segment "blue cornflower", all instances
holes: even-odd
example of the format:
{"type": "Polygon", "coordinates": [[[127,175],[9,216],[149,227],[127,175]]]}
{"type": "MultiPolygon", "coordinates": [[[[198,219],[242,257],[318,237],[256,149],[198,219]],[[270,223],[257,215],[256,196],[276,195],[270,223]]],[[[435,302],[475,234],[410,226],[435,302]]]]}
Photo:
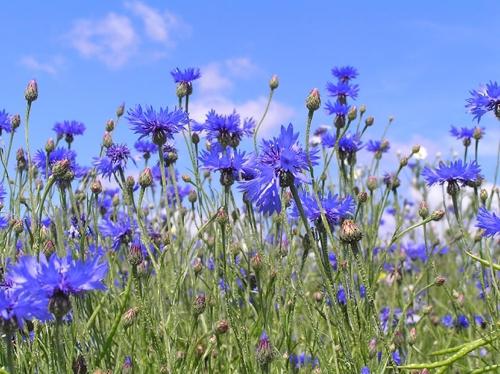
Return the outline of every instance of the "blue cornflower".
{"type": "Polygon", "coordinates": [[[55,164],[60,161],[67,160],[69,161],[69,168],[74,174],[78,178],[82,177],[86,174],[87,170],[86,168],[79,166],[76,162],[76,153],[68,148],[58,147],[48,154],[48,159],[47,156],[47,152],[44,150],[39,150],[34,154],[32,159],[34,164],[39,170],[46,179],[48,176],[52,175],[52,169],[55,164]]]}
{"type": "Polygon", "coordinates": [[[0,112],[0,135],[1,135],[3,131],[10,133],[12,129],[11,123],[11,119],[9,114],[4,110],[3,110],[1,111],[0,112]]]}
{"type": "Polygon", "coordinates": [[[337,101],[333,104],[328,100],[325,104],[325,111],[326,111],[328,115],[335,115],[341,117],[343,117],[347,115],[349,110],[349,106],[341,103],[337,101]]]}
{"type": "Polygon", "coordinates": [[[494,212],[490,212],[483,207],[480,207],[478,212],[476,228],[477,227],[484,230],[483,236],[490,237],[500,234],[500,216],[497,216],[494,212]]]}
{"type": "Polygon", "coordinates": [[[468,183],[475,183],[481,179],[481,170],[479,165],[474,161],[470,163],[463,163],[462,160],[458,160],[448,164],[448,165],[441,161],[438,167],[434,170],[429,167],[425,167],[422,174],[429,186],[436,184],[442,184],[446,182],[450,184],[460,184],[464,185],[468,183]]]}
{"type": "Polygon", "coordinates": [[[400,365],[402,364],[402,360],[400,355],[399,350],[395,350],[392,354],[392,359],[396,365],[400,365]]]}
{"type": "Polygon", "coordinates": [[[75,135],[82,135],[86,129],[84,124],[80,122],[72,120],[73,121],[64,120],[66,121],[55,123],[53,130],[56,132],[58,140],[64,138],[68,144],[71,144],[73,140],[75,135]]]}
{"type": "Polygon", "coordinates": [[[468,318],[464,315],[459,315],[456,320],[455,323],[456,327],[460,329],[464,329],[469,327],[469,322],[468,318]]]}
{"type": "Polygon", "coordinates": [[[155,111],[152,106],[147,106],[144,111],[141,106],[137,105],[136,107],[129,110],[127,118],[131,124],[131,128],[136,134],[140,134],[139,139],[150,136],[154,144],[161,146],[169,139],[173,139],[174,134],[180,132],[188,124],[189,120],[187,113],[180,109],[175,109],[169,112],[168,108],[160,108],[159,111],[155,111]]]}
{"type": "Polygon", "coordinates": [[[334,67],[331,71],[332,75],[342,82],[347,82],[352,79],[356,78],[358,76],[358,72],[357,69],[351,66],[344,66],[340,67],[334,67]]]}
{"type": "Polygon", "coordinates": [[[234,180],[240,180],[240,175],[243,171],[243,166],[247,159],[244,153],[230,147],[223,148],[217,143],[211,146],[210,151],[203,151],[199,157],[199,159],[203,165],[203,168],[212,171],[221,171],[220,181],[223,186],[229,186],[233,184],[234,180]]]}
{"type": "Polygon", "coordinates": [[[4,199],[5,199],[6,193],[5,189],[1,183],[0,185],[0,203],[3,203],[4,199]]]}
{"type": "MultiPolygon", "coordinates": [[[[288,187],[293,183],[295,184],[308,182],[302,171],[308,167],[307,155],[298,142],[299,133],[294,133],[292,123],[287,128],[281,127],[280,135],[270,140],[262,140],[261,153],[252,160],[253,165],[249,165],[254,169],[254,178],[250,180],[242,181],[240,188],[246,195],[246,199],[254,203],[259,211],[268,214],[281,211],[280,188],[288,187]]],[[[311,164],[315,165],[318,159],[317,150],[315,150],[310,153],[311,164]]]]}
{"type": "MultiPolygon", "coordinates": [[[[354,214],[355,204],[353,198],[349,195],[342,199],[337,195],[332,195],[332,193],[328,193],[328,195],[319,198],[322,209],[319,206],[315,197],[305,192],[299,194],[306,215],[309,220],[316,225],[322,225],[321,212],[323,212],[330,227],[339,224],[342,219],[352,216],[354,214]]],[[[291,215],[295,218],[297,218],[299,214],[295,203],[291,215]]]]}
{"type": "Polygon", "coordinates": [[[362,368],[361,369],[360,374],[369,374],[371,373],[369,368],[366,366],[362,368]]]}
{"type": "Polygon", "coordinates": [[[337,299],[338,303],[345,306],[347,303],[347,298],[346,293],[342,285],[339,285],[336,296],[337,296],[337,299]]]}
{"type": "Polygon", "coordinates": [[[187,84],[191,84],[191,82],[200,78],[201,76],[200,69],[196,68],[188,68],[183,71],[178,68],[172,70],[171,73],[175,83],[187,84]]]}
{"type": "Polygon", "coordinates": [[[359,134],[347,133],[340,138],[338,146],[339,148],[339,155],[340,159],[353,155],[362,148],[362,143],[359,134]]]}
{"type": "Polygon", "coordinates": [[[289,361],[293,369],[299,369],[309,367],[313,369],[319,366],[319,359],[315,357],[308,355],[305,353],[301,353],[298,355],[292,353],[289,358],[289,361]]]}
{"type": "Polygon", "coordinates": [[[248,118],[241,122],[240,115],[233,111],[233,113],[229,115],[222,115],[218,114],[212,109],[206,116],[206,121],[202,124],[198,123],[194,123],[192,127],[193,131],[201,132],[204,131],[208,140],[211,141],[216,141],[224,147],[229,146],[236,148],[239,144],[243,136],[248,136],[252,135],[255,127],[255,122],[252,118],[248,118]]]}
{"type": "Polygon", "coordinates": [[[444,327],[449,328],[453,327],[453,318],[449,313],[441,318],[441,322],[444,327]]]}
{"type": "Polygon", "coordinates": [[[407,244],[403,246],[404,250],[404,251],[409,258],[414,261],[419,260],[425,263],[426,262],[428,258],[426,252],[426,248],[425,244],[421,244],[407,243],[407,244]]]}
{"type": "Polygon", "coordinates": [[[17,323],[18,326],[22,328],[24,321],[31,320],[35,318],[44,321],[51,318],[48,309],[48,299],[40,289],[36,289],[30,290],[31,292],[22,289],[9,287],[0,287],[0,319],[3,320],[2,325],[10,323],[17,323]]]}
{"type": "Polygon", "coordinates": [[[334,270],[336,271],[338,266],[337,262],[337,258],[334,252],[329,252],[328,255],[329,262],[333,269],[334,270]]]}
{"type": "Polygon", "coordinates": [[[500,85],[496,82],[491,81],[485,85],[480,86],[477,90],[470,90],[471,97],[466,100],[466,107],[472,115],[473,113],[475,119],[479,122],[482,116],[491,110],[500,119],[500,85]]]}
{"type": "Polygon", "coordinates": [[[113,250],[118,250],[121,244],[127,244],[131,241],[136,228],[135,223],[131,221],[128,215],[123,214],[118,217],[117,221],[113,221],[109,219],[104,219],[99,225],[99,229],[102,236],[111,238],[112,242],[112,246],[113,250]]]}
{"type": "Polygon", "coordinates": [[[386,153],[390,148],[390,144],[387,140],[383,139],[385,140],[369,140],[367,144],[367,150],[374,153],[386,153]]]}
{"type": "Polygon", "coordinates": [[[450,133],[453,136],[457,139],[470,140],[474,135],[476,131],[481,138],[484,134],[484,128],[479,127],[469,128],[465,127],[457,128],[455,126],[451,126],[450,133]]]}
{"type": "Polygon", "coordinates": [[[128,159],[130,156],[130,151],[125,144],[113,144],[107,149],[105,157],[98,158],[94,158],[94,164],[99,174],[105,177],[111,178],[112,175],[119,170],[124,171],[126,167],[128,159]]]}
{"type": "Polygon", "coordinates": [[[350,96],[352,99],[356,99],[359,91],[359,85],[350,85],[346,82],[339,82],[336,84],[328,82],[326,87],[328,92],[329,92],[329,96],[336,97],[340,100],[339,101],[345,104],[345,99],[350,96]]]}
{"type": "Polygon", "coordinates": [[[144,159],[147,160],[149,159],[152,153],[156,153],[158,149],[158,147],[153,143],[149,141],[145,140],[137,140],[134,144],[134,148],[139,152],[143,154],[144,159]]]}

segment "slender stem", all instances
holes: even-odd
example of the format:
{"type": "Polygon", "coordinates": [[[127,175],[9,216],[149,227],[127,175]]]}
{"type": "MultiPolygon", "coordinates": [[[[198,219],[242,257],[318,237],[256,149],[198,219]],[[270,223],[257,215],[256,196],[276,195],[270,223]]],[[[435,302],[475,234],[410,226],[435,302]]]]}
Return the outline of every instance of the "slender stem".
{"type": "Polygon", "coordinates": [[[271,89],[268,98],[266,106],[264,112],[255,129],[254,132],[253,138],[255,153],[258,154],[257,140],[257,136],[261,126],[267,114],[271,104],[272,98],[274,91],[275,90],[271,89]]]}

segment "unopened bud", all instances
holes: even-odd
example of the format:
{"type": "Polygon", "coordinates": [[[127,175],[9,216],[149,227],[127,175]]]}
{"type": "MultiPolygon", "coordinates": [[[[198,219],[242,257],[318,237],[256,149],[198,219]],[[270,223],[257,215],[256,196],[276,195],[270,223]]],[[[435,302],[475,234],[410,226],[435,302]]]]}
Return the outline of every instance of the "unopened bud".
{"type": "Polygon", "coordinates": [[[102,184],[100,180],[95,180],[91,185],[91,190],[93,194],[97,195],[101,193],[102,191],[102,184]]]}
{"type": "Polygon", "coordinates": [[[434,221],[438,221],[442,219],[445,214],[446,213],[442,210],[438,209],[438,210],[433,211],[431,215],[431,219],[434,221]]]}
{"type": "Polygon", "coordinates": [[[279,80],[277,75],[273,75],[270,80],[269,82],[269,86],[271,90],[275,90],[279,85],[279,80]]]}
{"type": "Polygon", "coordinates": [[[52,167],[52,174],[53,174],[55,178],[60,179],[66,176],[66,174],[70,169],[70,162],[68,159],[64,159],[54,163],[52,167]]]}
{"type": "Polygon", "coordinates": [[[129,191],[133,191],[133,190],[135,186],[135,181],[133,176],[128,176],[126,179],[126,186],[129,191]]]}
{"type": "Polygon", "coordinates": [[[369,176],[367,179],[367,187],[370,191],[374,191],[378,186],[378,181],[376,176],[369,176]]]}
{"type": "Polygon", "coordinates": [[[193,312],[195,316],[197,316],[201,315],[204,311],[206,307],[206,298],[204,294],[199,294],[201,295],[196,296],[193,302],[193,312]]]}
{"type": "Polygon", "coordinates": [[[412,148],[412,154],[416,154],[419,153],[421,146],[417,144],[418,145],[414,145],[412,148]]]}
{"type": "Polygon", "coordinates": [[[321,104],[320,94],[318,89],[314,88],[306,99],[306,107],[311,111],[315,111],[320,108],[321,104]]]}
{"type": "Polygon", "coordinates": [[[446,278],[440,275],[436,277],[435,281],[435,285],[437,286],[441,286],[446,282],[446,278]]]}
{"type": "Polygon", "coordinates": [[[229,327],[229,324],[227,320],[223,319],[224,320],[219,320],[216,325],[216,333],[220,335],[220,334],[224,334],[228,331],[229,327]]]}
{"type": "Polygon", "coordinates": [[[105,132],[102,143],[105,148],[109,148],[113,143],[112,136],[110,132],[105,132]]]}
{"type": "Polygon", "coordinates": [[[196,202],[197,200],[197,194],[195,190],[190,190],[188,196],[188,201],[192,203],[192,204],[196,202]]]}
{"type": "Polygon", "coordinates": [[[479,194],[481,202],[484,204],[485,204],[488,198],[488,191],[487,193],[486,189],[481,189],[480,194],[479,194]]]}
{"type": "Polygon", "coordinates": [[[348,119],[351,121],[355,120],[357,116],[357,109],[354,105],[350,107],[348,111],[348,119]]]}
{"type": "Polygon", "coordinates": [[[360,115],[363,115],[366,111],[366,106],[367,105],[364,104],[360,105],[359,111],[360,115]]]}
{"type": "Polygon", "coordinates": [[[429,215],[429,211],[427,203],[424,201],[422,201],[419,206],[418,214],[422,219],[426,219],[429,215]]]}
{"type": "Polygon", "coordinates": [[[216,219],[218,223],[222,225],[227,224],[228,220],[228,215],[226,211],[222,206],[218,211],[217,214],[216,219]]]}
{"type": "Polygon", "coordinates": [[[368,194],[364,191],[359,193],[358,192],[357,198],[359,203],[364,203],[366,202],[368,198],[368,194]]]}
{"type": "Polygon", "coordinates": [[[139,184],[141,187],[142,188],[146,188],[152,185],[153,181],[153,179],[152,170],[148,167],[143,170],[143,171],[140,175],[139,180],[139,184]]]}
{"type": "Polygon", "coordinates": [[[125,104],[123,103],[119,105],[116,110],[116,114],[119,119],[124,113],[125,108],[125,104]]]}
{"type": "Polygon", "coordinates": [[[352,244],[356,243],[361,240],[363,235],[361,230],[357,224],[354,220],[347,219],[342,222],[340,232],[340,237],[341,241],[345,243],[352,244]]]}
{"type": "Polygon", "coordinates": [[[258,251],[254,256],[251,257],[250,262],[252,269],[257,272],[261,269],[262,265],[262,257],[258,251]]]}
{"type": "Polygon", "coordinates": [[[51,153],[55,148],[55,144],[53,139],[51,138],[49,139],[48,139],[45,145],[45,149],[46,153],[51,153]]]}
{"type": "Polygon", "coordinates": [[[133,307],[128,310],[123,314],[122,319],[124,327],[127,328],[133,325],[137,318],[140,309],[137,307],[133,307]]]}
{"type": "Polygon", "coordinates": [[[182,180],[186,183],[190,183],[191,181],[191,177],[189,175],[185,174],[183,175],[182,176],[182,180]]]}
{"type": "Polygon", "coordinates": [[[408,165],[409,157],[407,156],[403,156],[400,160],[400,166],[401,168],[406,166],[408,165]]]}
{"type": "Polygon", "coordinates": [[[193,261],[192,266],[193,270],[196,275],[200,274],[203,269],[203,264],[201,258],[198,257],[193,261]]]}
{"type": "Polygon", "coordinates": [[[374,122],[374,117],[372,116],[368,116],[365,121],[365,125],[368,127],[372,126],[374,122]]]}
{"type": "Polygon", "coordinates": [[[199,133],[194,132],[191,136],[191,139],[192,143],[196,145],[197,144],[200,142],[200,138],[198,134],[199,133]]]}
{"type": "Polygon", "coordinates": [[[473,134],[473,138],[476,140],[480,140],[482,138],[483,134],[483,132],[481,128],[479,127],[475,127],[474,130],[473,134]]]}
{"type": "Polygon", "coordinates": [[[11,126],[12,130],[13,130],[17,129],[20,125],[21,121],[21,118],[19,114],[16,114],[11,117],[11,126]]]}
{"type": "Polygon", "coordinates": [[[36,80],[32,79],[34,80],[30,80],[25,90],[25,98],[30,104],[37,99],[38,95],[38,88],[36,80]]]}
{"type": "Polygon", "coordinates": [[[108,132],[112,132],[114,130],[115,126],[115,122],[111,119],[109,119],[106,123],[105,130],[108,132]]]}

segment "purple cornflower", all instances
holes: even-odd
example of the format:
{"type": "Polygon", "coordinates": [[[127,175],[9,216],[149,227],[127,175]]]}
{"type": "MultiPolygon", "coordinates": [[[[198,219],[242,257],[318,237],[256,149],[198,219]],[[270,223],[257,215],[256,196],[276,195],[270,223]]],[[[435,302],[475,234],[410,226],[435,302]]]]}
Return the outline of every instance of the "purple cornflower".
{"type": "Polygon", "coordinates": [[[151,137],[153,143],[160,146],[166,143],[167,140],[172,139],[175,134],[183,130],[189,121],[188,115],[182,109],[175,109],[169,112],[168,107],[164,109],[160,107],[159,111],[155,111],[152,106],[147,106],[144,111],[141,106],[137,105],[136,107],[129,110],[127,118],[131,124],[131,128],[136,134],[140,134],[139,140],[145,137],[151,137]]]}
{"type": "Polygon", "coordinates": [[[489,212],[485,207],[480,207],[478,212],[476,228],[477,227],[484,230],[483,236],[488,237],[492,237],[496,235],[500,234],[500,216],[498,216],[493,212],[489,212]]]}
{"type": "Polygon", "coordinates": [[[263,331],[259,339],[256,349],[256,356],[257,360],[261,366],[265,367],[273,360],[274,356],[274,349],[266,332],[263,331]]]}
{"type": "Polygon", "coordinates": [[[202,131],[206,133],[207,140],[212,141],[216,141],[224,147],[229,146],[236,148],[239,144],[243,136],[248,136],[252,135],[255,127],[255,122],[252,118],[248,118],[241,122],[240,115],[233,111],[233,113],[229,115],[222,115],[218,114],[212,109],[206,116],[206,121],[202,124],[198,123],[194,123],[192,127],[193,131],[202,132],[202,131]]]}
{"type": "Polygon", "coordinates": [[[396,365],[401,365],[402,363],[402,361],[399,350],[395,350],[392,354],[392,359],[396,365]]]}
{"type": "Polygon", "coordinates": [[[3,131],[10,133],[12,129],[11,123],[11,119],[9,114],[4,110],[3,110],[1,111],[0,112],[0,135],[1,135],[3,131]]]}
{"type": "Polygon", "coordinates": [[[343,66],[339,67],[333,67],[331,71],[332,75],[342,82],[347,82],[352,79],[356,78],[358,76],[358,72],[357,69],[351,66],[343,66]]]}
{"type": "Polygon", "coordinates": [[[124,171],[126,167],[128,160],[130,156],[130,151],[125,144],[113,144],[107,149],[105,157],[97,158],[94,159],[94,164],[99,174],[105,177],[111,178],[112,175],[119,170],[124,171]]]}
{"type": "Polygon", "coordinates": [[[243,170],[243,166],[247,159],[244,153],[230,147],[223,148],[217,143],[211,146],[210,151],[203,151],[199,157],[199,159],[203,165],[203,168],[212,171],[221,171],[220,181],[223,186],[229,186],[233,184],[235,180],[240,180],[240,175],[243,170]]]}
{"type": "Polygon", "coordinates": [[[354,99],[356,99],[359,91],[359,86],[355,84],[356,85],[351,85],[346,82],[339,82],[336,84],[328,82],[326,87],[328,92],[329,92],[329,96],[333,97],[337,97],[340,102],[344,104],[347,97],[354,99]]]}
{"type": "Polygon", "coordinates": [[[200,69],[196,68],[187,68],[183,70],[183,71],[178,68],[177,68],[173,70],[172,69],[171,74],[175,83],[184,84],[190,84],[195,80],[199,79],[201,76],[200,69]]]}
{"type": "Polygon", "coordinates": [[[369,374],[371,373],[369,368],[366,366],[362,368],[361,369],[360,374],[369,374]]]}
{"type": "MultiPolygon", "coordinates": [[[[306,183],[308,182],[302,171],[308,167],[307,155],[298,142],[299,133],[294,133],[293,125],[289,124],[287,128],[281,127],[280,135],[270,140],[263,140],[261,146],[261,151],[258,156],[251,160],[252,164],[250,167],[254,169],[254,179],[241,182],[240,189],[245,193],[248,200],[254,202],[259,211],[268,214],[281,211],[280,188],[288,187],[293,184],[306,183]]],[[[318,159],[317,150],[315,150],[310,153],[311,164],[315,165],[318,159]]]]}
{"type": "Polygon", "coordinates": [[[453,326],[453,318],[449,313],[441,318],[441,322],[444,327],[448,328],[452,328],[453,326]]]}
{"type": "Polygon", "coordinates": [[[477,90],[470,90],[471,97],[466,100],[466,107],[472,115],[473,113],[474,118],[479,122],[482,116],[491,110],[500,119],[500,85],[496,82],[491,81],[485,85],[481,85],[477,90]]]}
{"type": "Polygon", "coordinates": [[[138,152],[142,153],[144,159],[147,160],[150,158],[152,153],[156,153],[158,149],[158,147],[153,143],[149,141],[145,140],[138,140],[134,143],[134,147],[138,152]]]}
{"type": "Polygon", "coordinates": [[[74,120],[70,121],[66,120],[64,121],[55,123],[53,130],[56,132],[58,140],[64,138],[68,144],[72,143],[75,136],[78,135],[83,135],[86,128],[84,124],[80,122],[74,120]]]}
{"type": "Polygon", "coordinates": [[[127,244],[131,241],[136,228],[135,223],[131,221],[128,215],[123,214],[118,217],[117,221],[113,221],[109,219],[104,219],[99,225],[99,230],[102,236],[111,238],[112,242],[112,247],[114,251],[118,250],[121,244],[127,244]]]}
{"type": "Polygon", "coordinates": [[[344,159],[347,157],[355,155],[357,151],[359,151],[362,147],[362,143],[359,134],[347,133],[341,137],[338,143],[339,155],[340,159],[344,159]]]}
{"type": "Polygon", "coordinates": [[[374,153],[386,153],[390,148],[390,144],[387,140],[383,139],[385,140],[369,140],[367,144],[367,150],[374,153]]]}
{"type": "MultiPolygon", "coordinates": [[[[342,199],[337,195],[333,195],[329,192],[327,196],[319,197],[321,205],[321,209],[316,200],[315,197],[305,192],[303,192],[299,195],[306,215],[309,220],[316,225],[322,225],[321,214],[323,210],[327,222],[332,229],[334,225],[339,224],[342,219],[352,216],[354,214],[355,204],[351,196],[349,195],[342,199]]],[[[295,203],[291,215],[295,218],[297,218],[299,214],[295,203]]]]}

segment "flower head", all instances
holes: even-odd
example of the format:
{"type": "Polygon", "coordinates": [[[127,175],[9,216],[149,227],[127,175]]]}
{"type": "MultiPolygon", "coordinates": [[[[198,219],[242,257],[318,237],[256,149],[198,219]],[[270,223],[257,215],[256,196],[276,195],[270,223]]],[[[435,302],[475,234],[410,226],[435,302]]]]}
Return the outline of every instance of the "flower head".
{"type": "Polygon", "coordinates": [[[17,322],[18,326],[22,328],[24,321],[36,318],[42,321],[49,319],[50,315],[48,311],[48,299],[41,290],[29,290],[34,292],[29,292],[26,290],[9,287],[0,287],[0,318],[4,322],[0,323],[4,326],[9,323],[17,322]]]}
{"type": "Polygon", "coordinates": [[[484,232],[483,235],[487,237],[492,237],[500,234],[500,216],[497,216],[494,212],[490,212],[483,207],[481,207],[478,212],[476,228],[477,227],[485,231],[484,232]]]}
{"type": "Polygon", "coordinates": [[[480,86],[477,90],[470,90],[471,97],[466,101],[466,107],[473,116],[479,122],[482,116],[491,110],[500,119],[500,85],[496,82],[491,81],[485,85],[480,86]]]}
{"type": "Polygon", "coordinates": [[[159,111],[155,111],[152,106],[145,107],[145,111],[139,104],[136,107],[129,110],[127,119],[128,119],[131,125],[131,129],[136,133],[140,135],[139,139],[150,136],[153,142],[157,145],[163,145],[169,139],[173,139],[173,135],[181,131],[186,126],[189,121],[188,115],[182,109],[175,109],[169,112],[168,108],[160,108],[159,111]]]}
{"type": "Polygon", "coordinates": [[[199,79],[201,76],[200,69],[196,68],[187,68],[183,70],[183,71],[178,68],[177,68],[173,70],[172,69],[171,74],[175,83],[180,83],[189,84],[193,81],[199,79]]]}
{"type": "Polygon", "coordinates": [[[193,131],[205,132],[206,136],[209,141],[216,141],[224,147],[228,146],[237,147],[243,137],[252,135],[255,127],[255,122],[252,118],[248,118],[241,122],[240,116],[235,110],[232,114],[226,115],[217,114],[213,109],[206,115],[206,119],[203,124],[195,123],[192,127],[193,131]]]}
{"type": "Polygon", "coordinates": [[[326,87],[328,92],[329,92],[329,96],[336,97],[340,99],[344,99],[351,96],[352,99],[356,99],[359,91],[359,85],[351,85],[346,82],[339,82],[336,84],[328,82],[326,87]]]}
{"type": "Polygon", "coordinates": [[[147,160],[150,158],[151,154],[157,152],[158,148],[155,144],[149,141],[145,140],[137,140],[134,144],[134,148],[139,152],[143,154],[144,159],[147,160]]]}
{"type": "Polygon", "coordinates": [[[11,119],[9,114],[4,110],[0,111],[0,136],[3,130],[4,131],[8,133],[10,133],[12,129],[11,123],[11,119]]]}
{"type": "Polygon", "coordinates": [[[481,177],[481,170],[478,164],[474,161],[470,163],[463,163],[461,159],[447,164],[441,161],[438,167],[433,170],[429,167],[425,167],[421,174],[426,180],[429,186],[436,184],[442,184],[446,182],[451,183],[459,183],[463,185],[469,182],[477,182],[481,177]]]}
{"type": "Polygon", "coordinates": [[[234,181],[240,179],[240,175],[243,171],[244,165],[247,159],[244,153],[230,147],[223,148],[216,142],[209,151],[202,152],[199,158],[205,169],[212,171],[221,171],[221,184],[225,186],[231,185],[234,181]]]}
{"type": "Polygon", "coordinates": [[[343,66],[339,67],[334,67],[331,71],[332,75],[342,82],[347,82],[352,79],[356,78],[358,76],[358,72],[357,69],[351,66],[343,66]]]}
{"type": "Polygon", "coordinates": [[[388,141],[384,139],[385,140],[369,140],[367,144],[367,150],[374,153],[385,153],[390,149],[390,145],[388,141]]]}
{"type": "Polygon", "coordinates": [[[325,111],[326,111],[328,115],[342,116],[346,116],[347,115],[349,110],[349,106],[341,103],[337,101],[334,103],[328,100],[325,105],[325,111]]]}
{"type": "Polygon", "coordinates": [[[125,170],[128,160],[130,156],[130,151],[125,144],[113,144],[107,149],[105,157],[97,158],[94,159],[94,165],[100,175],[105,176],[109,178],[116,172],[120,170],[125,170]]]}
{"type": "Polygon", "coordinates": [[[57,122],[52,129],[56,132],[58,139],[66,138],[65,139],[67,143],[72,143],[74,136],[82,135],[86,129],[84,124],[80,122],[72,120],[72,121],[66,120],[62,122],[57,122]]]}

